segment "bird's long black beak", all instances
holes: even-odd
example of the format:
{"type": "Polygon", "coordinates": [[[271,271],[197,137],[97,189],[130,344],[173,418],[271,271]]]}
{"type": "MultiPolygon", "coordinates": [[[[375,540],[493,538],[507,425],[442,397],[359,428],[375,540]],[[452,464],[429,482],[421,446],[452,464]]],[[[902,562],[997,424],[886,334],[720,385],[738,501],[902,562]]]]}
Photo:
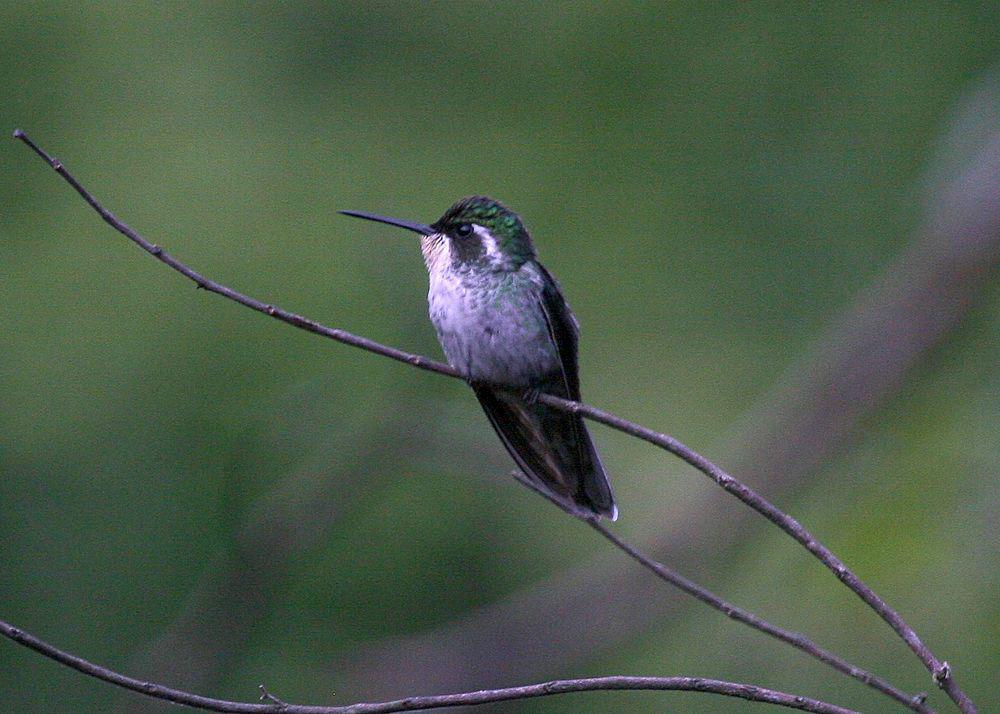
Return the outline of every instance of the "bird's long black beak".
{"type": "Polygon", "coordinates": [[[431,226],[414,222],[382,216],[366,212],[347,210],[342,210],[338,213],[349,216],[383,223],[406,229],[420,234],[426,236],[432,235],[437,232],[431,226]]]}

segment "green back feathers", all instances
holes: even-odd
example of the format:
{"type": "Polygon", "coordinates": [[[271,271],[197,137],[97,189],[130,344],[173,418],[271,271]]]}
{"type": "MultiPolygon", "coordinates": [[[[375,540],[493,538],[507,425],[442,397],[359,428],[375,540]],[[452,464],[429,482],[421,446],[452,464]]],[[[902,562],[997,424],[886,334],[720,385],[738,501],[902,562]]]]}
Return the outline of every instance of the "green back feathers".
{"type": "Polygon", "coordinates": [[[487,228],[498,241],[500,249],[506,254],[515,259],[526,260],[533,258],[535,254],[530,237],[519,216],[497,200],[484,196],[471,196],[460,200],[450,207],[440,219],[431,226],[436,229],[450,234],[463,224],[476,224],[487,228]]]}

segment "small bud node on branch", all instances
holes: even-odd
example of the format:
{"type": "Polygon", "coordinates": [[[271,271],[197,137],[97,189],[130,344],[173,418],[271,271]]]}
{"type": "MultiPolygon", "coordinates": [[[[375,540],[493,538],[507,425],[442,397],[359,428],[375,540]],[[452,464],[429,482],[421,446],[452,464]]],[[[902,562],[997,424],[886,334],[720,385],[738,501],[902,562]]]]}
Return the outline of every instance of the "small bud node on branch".
{"type": "Polygon", "coordinates": [[[949,664],[947,661],[943,661],[938,669],[933,674],[934,681],[941,687],[945,687],[951,677],[951,669],[949,664]]]}
{"type": "Polygon", "coordinates": [[[287,707],[290,705],[268,691],[264,684],[259,684],[258,687],[260,693],[259,700],[263,702],[268,702],[279,706],[280,707],[287,707]]]}

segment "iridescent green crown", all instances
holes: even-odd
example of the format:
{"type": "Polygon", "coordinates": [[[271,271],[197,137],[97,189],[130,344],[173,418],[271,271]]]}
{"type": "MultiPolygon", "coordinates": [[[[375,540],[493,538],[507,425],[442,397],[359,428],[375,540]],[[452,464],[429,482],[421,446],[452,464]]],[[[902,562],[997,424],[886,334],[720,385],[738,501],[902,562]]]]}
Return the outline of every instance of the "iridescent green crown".
{"type": "Polygon", "coordinates": [[[488,229],[503,242],[525,240],[529,237],[519,216],[495,199],[484,196],[472,196],[460,200],[447,210],[444,214],[432,227],[446,231],[464,223],[472,223],[480,225],[488,229]]]}

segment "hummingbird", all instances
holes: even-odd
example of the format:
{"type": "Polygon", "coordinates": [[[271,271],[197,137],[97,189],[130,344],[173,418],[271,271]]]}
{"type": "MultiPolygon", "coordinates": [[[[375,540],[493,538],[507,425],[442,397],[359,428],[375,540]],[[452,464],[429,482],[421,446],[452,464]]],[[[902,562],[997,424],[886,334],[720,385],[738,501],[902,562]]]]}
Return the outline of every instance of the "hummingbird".
{"type": "Polygon", "coordinates": [[[541,392],[580,402],[581,398],[578,373],[578,324],[554,278],[537,259],[533,243],[520,217],[500,202],[485,196],[472,196],[457,201],[435,223],[425,224],[359,211],[339,211],[345,215],[392,225],[420,234],[421,249],[429,276],[429,315],[448,363],[468,382],[504,446],[523,473],[535,485],[576,514],[617,519],[617,509],[610,482],[582,418],[539,402],[541,392]]]}

